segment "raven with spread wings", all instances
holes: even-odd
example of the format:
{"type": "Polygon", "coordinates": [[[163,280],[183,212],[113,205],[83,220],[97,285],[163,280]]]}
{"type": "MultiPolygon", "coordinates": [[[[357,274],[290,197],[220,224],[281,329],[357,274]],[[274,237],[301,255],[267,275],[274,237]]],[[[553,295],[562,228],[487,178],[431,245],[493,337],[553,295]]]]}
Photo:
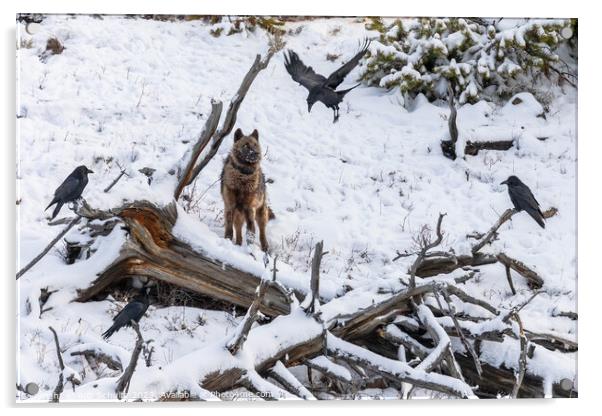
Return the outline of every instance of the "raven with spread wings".
{"type": "Polygon", "coordinates": [[[367,52],[371,41],[366,39],[359,52],[344,65],[335,71],[327,78],[317,73],[310,67],[305,65],[294,51],[288,50],[285,54],[285,67],[293,79],[308,90],[309,94],[307,98],[308,112],[310,112],[312,107],[316,102],[320,101],[327,107],[332,109],[334,113],[333,123],[337,121],[339,117],[339,105],[348,92],[360,85],[356,85],[348,89],[338,91],[334,90],[343,82],[345,78],[358,64],[360,60],[367,52]]]}

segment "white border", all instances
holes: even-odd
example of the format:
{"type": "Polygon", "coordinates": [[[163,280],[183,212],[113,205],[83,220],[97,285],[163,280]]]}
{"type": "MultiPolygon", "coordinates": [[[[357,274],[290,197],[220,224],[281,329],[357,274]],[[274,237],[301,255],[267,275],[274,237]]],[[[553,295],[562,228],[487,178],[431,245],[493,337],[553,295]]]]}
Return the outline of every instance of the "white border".
{"type": "MultiPolygon", "coordinates": [[[[94,1],[56,0],[50,1],[36,0],[0,1],[4,53],[1,67],[4,96],[1,102],[3,159],[2,169],[4,184],[1,224],[4,236],[0,250],[5,272],[3,276],[5,317],[4,342],[0,343],[3,352],[2,404],[14,412],[15,302],[13,276],[15,272],[15,62],[15,16],[17,12],[138,13],[342,15],[421,16],[491,16],[578,17],[579,21],[579,142],[579,206],[579,272],[581,279],[579,286],[579,359],[579,400],[535,400],[471,402],[446,401],[394,402],[334,402],[316,403],[236,404],[217,405],[187,403],[182,406],[120,405],[90,406],[85,411],[137,411],[143,406],[148,415],[163,414],[167,411],[191,413],[235,412],[240,415],[296,413],[305,415],[318,411],[341,411],[365,414],[373,410],[383,413],[414,412],[434,412],[452,415],[480,414],[497,415],[529,411],[547,415],[562,414],[588,414],[594,408],[600,384],[601,306],[600,268],[598,260],[600,241],[600,212],[602,208],[600,179],[602,130],[600,75],[602,50],[598,31],[601,14],[594,8],[595,2],[543,1],[510,0],[494,1],[471,1],[435,0],[415,2],[396,1],[308,0],[293,2],[270,0],[246,1],[242,0],[198,1],[174,0],[112,0],[94,1]]],[[[61,414],[75,412],[81,415],[82,410],[69,405],[50,410],[61,414]]],[[[35,406],[19,405],[19,412],[48,412],[35,406]]]]}

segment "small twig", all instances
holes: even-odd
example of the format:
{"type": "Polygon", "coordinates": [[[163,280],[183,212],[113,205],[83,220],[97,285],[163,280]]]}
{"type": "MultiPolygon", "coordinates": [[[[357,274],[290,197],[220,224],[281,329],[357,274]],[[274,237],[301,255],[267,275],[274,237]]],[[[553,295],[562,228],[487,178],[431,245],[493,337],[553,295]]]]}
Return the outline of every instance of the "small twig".
{"type": "Polygon", "coordinates": [[[46,247],[45,249],[32,260],[16,274],[16,281],[24,274],[29,270],[47,254],[51,249],[72,227],[78,223],[81,218],[81,215],[78,215],[70,222],[68,226],[63,229],[46,247]]]}
{"type": "Polygon", "coordinates": [[[506,276],[511,290],[513,295],[516,295],[516,291],[514,287],[511,275],[511,270],[509,266],[507,264],[505,267],[506,272],[506,276]]]}
{"type": "Polygon", "coordinates": [[[120,180],[122,176],[126,175],[127,177],[126,170],[120,167],[120,173],[112,182],[108,187],[104,189],[104,193],[108,193],[116,183],[120,180]]]}

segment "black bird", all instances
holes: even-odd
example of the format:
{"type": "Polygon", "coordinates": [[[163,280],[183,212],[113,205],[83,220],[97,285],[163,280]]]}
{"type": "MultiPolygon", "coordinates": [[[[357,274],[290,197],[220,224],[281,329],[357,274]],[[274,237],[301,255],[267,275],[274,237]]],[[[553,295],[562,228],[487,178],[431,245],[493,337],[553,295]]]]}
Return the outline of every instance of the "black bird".
{"type": "Polygon", "coordinates": [[[77,167],[64,181],[56,190],[54,194],[54,198],[45,210],[54,204],[57,204],[53,212],[51,219],[54,219],[58,214],[63,204],[77,200],[81,195],[88,182],[88,174],[94,172],[83,165],[77,167]]]}
{"type": "Polygon", "coordinates": [[[115,316],[113,325],[106,331],[102,335],[104,339],[108,339],[110,337],[116,332],[122,328],[131,326],[131,321],[138,323],[145,313],[148,308],[150,301],[148,293],[140,293],[131,301],[115,316]]]}
{"type": "Polygon", "coordinates": [[[507,185],[510,198],[514,206],[517,211],[526,211],[540,226],[540,227],[545,229],[545,225],[543,213],[542,213],[538,203],[531,191],[519,178],[513,175],[501,183],[507,185]]]}
{"type": "Polygon", "coordinates": [[[305,65],[294,51],[288,50],[288,54],[285,53],[285,67],[294,80],[306,88],[310,92],[307,98],[308,112],[310,112],[313,105],[318,101],[322,102],[325,106],[332,109],[334,113],[333,123],[337,121],[339,117],[339,105],[348,92],[360,85],[358,84],[351,88],[344,90],[336,91],[335,89],[343,82],[345,78],[357,65],[362,57],[367,53],[370,41],[366,39],[360,51],[344,65],[335,71],[327,78],[319,74],[316,74],[312,68],[305,65]]]}

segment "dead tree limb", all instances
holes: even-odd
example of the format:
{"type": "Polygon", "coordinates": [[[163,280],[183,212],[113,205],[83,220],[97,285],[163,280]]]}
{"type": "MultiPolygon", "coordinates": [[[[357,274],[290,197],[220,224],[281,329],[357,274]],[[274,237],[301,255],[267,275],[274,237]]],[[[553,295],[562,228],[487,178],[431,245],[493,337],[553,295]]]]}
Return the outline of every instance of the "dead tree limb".
{"type": "MultiPolygon", "coordinates": [[[[511,269],[515,271],[527,279],[529,287],[533,289],[538,289],[543,286],[544,280],[534,271],[520,261],[512,258],[503,253],[498,253],[496,257],[507,269],[511,269]]],[[[509,274],[509,270],[507,273],[509,274]]]]}
{"type": "MultiPolygon", "coordinates": [[[[462,343],[473,359],[474,365],[480,378],[482,375],[482,369],[481,364],[479,358],[472,345],[466,338],[463,334],[461,327],[456,316],[456,311],[452,301],[450,297],[445,288],[442,288],[441,292],[447,304],[447,311],[440,303],[440,308],[445,311],[452,320],[457,333],[462,343]]],[[[435,293],[437,297],[437,290],[435,293]]],[[[439,302],[439,299],[436,300],[439,302]]]]}
{"type": "Polygon", "coordinates": [[[191,179],[194,167],[200,155],[207,145],[213,136],[218,125],[222,110],[223,105],[221,101],[212,100],[211,104],[212,106],[211,112],[205,124],[205,126],[192,150],[189,160],[180,178],[174,194],[174,199],[178,200],[183,188],[192,182],[191,179]]]}
{"type": "Polygon", "coordinates": [[[512,218],[518,211],[515,209],[507,209],[479,242],[473,246],[471,250],[474,255],[483,248],[486,244],[490,243],[496,234],[498,229],[506,222],[512,218]]]}
{"type": "Polygon", "coordinates": [[[72,221],[46,246],[44,250],[33,259],[24,267],[16,274],[16,281],[24,274],[29,270],[42,259],[61,238],[66,235],[69,230],[78,223],[81,218],[78,214],[72,221]]]}
{"type": "Polygon", "coordinates": [[[457,111],[455,105],[453,86],[450,80],[447,87],[448,93],[448,103],[450,110],[450,114],[448,120],[448,125],[450,138],[447,140],[441,141],[441,146],[443,154],[449,159],[454,160],[457,158],[456,151],[456,145],[458,137],[458,130],[456,122],[457,115],[457,111]]]}
{"type": "Polygon", "coordinates": [[[121,377],[118,379],[115,390],[119,398],[122,398],[128,391],[131,379],[136,368],[139,356],[142,349],[144,340],[140,331],[139,326],[136,322],[132,320],[131,323],[132,328],[136,331],[137,337],[135,346],[129,363],[121,377]]]}
{"type": "Polygon", "coordinates": [[[384,357],[338,338],[331,334],[327,334],[327,349],[329,354],[346,361],[351,362],[383,376],[383,377],[396,383],[405,382],[431,390],[437,391],[461,398],[470,398],[475,397],[470,387],[460,380],[450,377],[435,373],[429,373],[413,369],[405,363],[384,357]]]}
{"type": "Polygon", "coordinates": [[[90,360],[94,360],[97,362],[104,363],[109,369],[117,371],[123,371],[122,363],[113,357],[108,354],[102,352],[95,349],[86,349],[88,350],[74,351],[69,354],[72,356],[84,356],[90,363],[90,360]]]}
{"type": "Polygon", "coordinates": [[[316,399],[306,387],[283,365],[281,361],[278,361],[268,372],[269,377],[273,379],[294,395],[306,400],[314,400],[316,399]]]}
{"type": "Polygon", "coordinates": [[[61,393],[63,392],[64,384],[63,373],[65,369],[57,333],[52,326],[49,326],[49,329],[53,334],[58,361],[60,370],[58,382],[52,394],[51,403],[58,403],[60,398],[61,393]]]}
{"type": "Polygon", "coordinates": [[[112,181],[110,185],[105,188],[103,192],[106,193],[108,193],[118,182],[125,174],[126,176],[126,170],[124,169],[118,164],[118,165],[120,169],[120,174],[112,181]]]}
{"type": "Polygon", "coordinates": [[[511,394],[512,398],[517,398],[520,389],[526,372],[527,361],[528,341],[527,337],[525,334],[522,321],[516,311],[513,316],[519,326],[519,333],[520,345],[521,351],[519,359],[519,369],[518,373],[516,377],[516,382],[514,386],[511,394]]]}
{"type": "Polygon", "coordinates": [[[258,286],[255,299],[249,308],[242,322],[238,327],[235,334],[227,344],[227,348],[232,355],[236,355],[243,345],[253,324],[256,320],[259,309],[265,295],[268,285],[267,280],[262,280],[259,286],[258,286]]]}
{"type": "Polygon", "coordinates": [[[507,140],[491,140],[469,141],[466,142],[464,153],[467,155],[474,156],[478,155],[480,150],[490,150],[505,151],[511,149],[514,145],[514,140],[511,139],[507,140]]]}
{"type": "Polygon", "coordinates": [[[509,266],[507,264],[505,267],[506,276],[509,284],[509,286],[513,295],[516,295],[516,291],[514,287],[511,274],[511,270],[509,266]]]}
{"type": "Polygon", "coordinates": [[[323,251],[323,241],[316,243],[313,259],[312,260],[311,277],[310,284],[311,296],[307,305],[305,311],[310,314],[315,314],[319,309],[319,289],[320,267],[322,258],[325,253],[323,251]]]}
{"type": "MultiPolygon", "coordinates": [[[[77,301],[87,301],[103,293],[112,285],[124,279],[141,276],[167,282],[213,298],[248,308],[255,298],[255,291],[262,277],[240,270],[195,250],[186,243],[173,236],[172,229],[177,219],[177,212],[174,202],[164,207],[158,207],[147,201],[136,201],[108,211],[96,210],[84,204],[79,214],[91,219],[106,219],[117,217],[124,223],[129,232],[129,238],[124,242],[119,255],[98,277],[89,287],[78,292],[77,301]]],[[[264,301],[260,307],[261,312],[270,316],[290,313],[290,300],[288,295],[277,282],[268,282],[264,301]]],[[[303,294],[297,293],[301,299],[303,294]]]]}

